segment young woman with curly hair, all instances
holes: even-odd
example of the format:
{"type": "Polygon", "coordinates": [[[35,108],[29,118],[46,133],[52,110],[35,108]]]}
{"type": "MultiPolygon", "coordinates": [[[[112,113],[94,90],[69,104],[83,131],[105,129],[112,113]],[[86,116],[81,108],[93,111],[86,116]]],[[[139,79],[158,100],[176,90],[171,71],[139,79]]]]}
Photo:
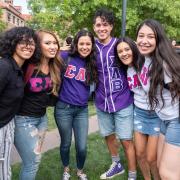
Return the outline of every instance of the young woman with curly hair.
{"type": "Polygon", "coordinates": [[[32,60],[35,61],[35,59],[33,56],[35,49],[37,38],[34,31],[27,27],[16,27],[2,33],[0,37],[0,57],[1,55],[0,64],[0,180],[10,180],[11,178],[10,157],[11,149],[14,139],[14,117],[19,109],[24,93],[24,89],[23,74],[21,68],[23,64],[27,61],[31,62],[32,60]]]}
{"type": "Polygon", "coordinates": [[[65,71],[63,76],[61,89],[59,93],[59,100],[56,106],[55,112],[55,116],[61,139],[60,152],[62,162],[64,167],[64,171],[62,179],[67,180],[70,178],[69,159],[69,155],[72,137],[72,131],[73,129],[75,140],[76,153],[77,169],[77,175],[79,179],[83,180],[87,180],[87,176],[83,171],[84,164],[86,159],[87,140],[88,130],[88,101],[90,89],[90,83],[96,80],[97,75],[96,72],[94,52],[95,47],[95,43],[94,38],[92,33],[88,31],[83,29],[77,33],[72,43],[70,51],[62,51],[61,56],[65,63],[65,71]]]}
{"type": "Polygon", "coordinates": [[[38,37],[38,42],[36,55],[37,63],[27,64],[25,70],[25,94],[19,111],[15,118],[15,145],[22,159],[22,165],[20,175],[20,180],[34,180],[40,163],[42,146],[47,128],[47,122],[46,109],[50,101],[52,96],[57,96],[59,89],[61,81],[60,76],[62,64],[61,60],[59,58],[59,45],[58,40],[54,33],[45,30],[41,30],[36,33],[38,37]]]}

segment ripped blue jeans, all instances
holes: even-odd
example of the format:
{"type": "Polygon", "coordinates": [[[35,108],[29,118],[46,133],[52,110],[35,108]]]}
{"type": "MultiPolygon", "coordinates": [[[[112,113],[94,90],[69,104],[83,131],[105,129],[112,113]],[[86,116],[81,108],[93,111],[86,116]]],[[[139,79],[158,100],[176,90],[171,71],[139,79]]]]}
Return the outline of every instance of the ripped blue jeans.
{"type": "Polygon", "coordinates": [[[41,150],[43,142],[45,137],[45,133],[47,129],[47,116],[45,115],[39,118],[32,117],[26,116],[21,116],[17,115],[15,118],[15,140],[14,138],[16,148],[22,160],[22,165],[20,175],[20,180],[35,180],[36,174],[38,170],[41,158],[41,150]]]}

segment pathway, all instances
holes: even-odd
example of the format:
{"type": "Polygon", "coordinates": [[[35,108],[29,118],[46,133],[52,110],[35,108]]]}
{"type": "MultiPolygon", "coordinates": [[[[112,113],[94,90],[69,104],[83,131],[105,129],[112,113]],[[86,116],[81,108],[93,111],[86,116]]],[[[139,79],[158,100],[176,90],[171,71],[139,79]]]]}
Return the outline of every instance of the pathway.
{"type": "MultiPolygon", "coordinates": [[[[51,149],[53,149],[57,147],[59,147],[60,143],[60,139],[58,130],[57,129],[57,128],[51,131],[48,131],[45,138],[45,142],[44,142],[42,151],[43,153],[51,149]]],[[[91,116],[89,119],[89,132],[88,132],[89,134],[94,132],[98,131],[98,126],[97,117],[95,116],[91,116]]],[[[14,164],[21,161],[21,159],[14,146],[13,145],[11,159],[11,164],[14,164]]]]}

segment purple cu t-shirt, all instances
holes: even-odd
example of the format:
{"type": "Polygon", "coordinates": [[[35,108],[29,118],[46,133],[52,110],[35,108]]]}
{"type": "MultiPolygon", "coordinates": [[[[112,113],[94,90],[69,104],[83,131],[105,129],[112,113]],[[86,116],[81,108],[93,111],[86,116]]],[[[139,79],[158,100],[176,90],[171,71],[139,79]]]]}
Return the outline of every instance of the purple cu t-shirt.
{"type": "Polygon", "coordinates": [[[100,43],[98,40],[96,40],[97,54],[96,60],[98,72],[98,86],[97,86],[95,99],[96,107],[102,111],[112,113],[127,107],[133,102],[133,98],[131,93],[129,89],[127,79],[124,70],[119,68],[116,64],[115,61],[114,47],[117,41],[117,39],[116,38],[112,38],[109,43],[105,45],[100,43]]]}
{"type": "MultiPolygon", "coordinates": [[[[85,59],[82,58],[78,56],[72,56],[69,61],[65,72],[63,78],[60,91],[59,94],[59,100],[72,105],[82,106],[86,106],[88,103],[89,94],[90,88],[87,84],[86,86],[86,78],[85,73],[86,75],[85,63],[85,59]]],[[[69,55],[70,54],[66,51],[62,51],[61,54],[61,56],[63,60],[67,60],[69,55]]]]}

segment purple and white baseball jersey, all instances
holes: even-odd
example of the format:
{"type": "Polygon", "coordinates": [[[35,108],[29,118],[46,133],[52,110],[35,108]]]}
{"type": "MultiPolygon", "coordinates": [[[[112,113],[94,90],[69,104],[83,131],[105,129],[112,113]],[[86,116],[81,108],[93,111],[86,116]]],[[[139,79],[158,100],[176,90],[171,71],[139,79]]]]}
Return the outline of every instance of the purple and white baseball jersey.
{"type": "Polygon", "coordinates": [[[116,38],[112,38],[109,43],[105,45],[100,43],[97,39],[96,41],[97,53],[96,60],[98,72],[98,83],[96,91],[95,102],[97,108],[103,111],[111,113],[116,112],[122,109],[127,107],[133,102],[133,98],[128,86],[127,77],[126,79],[125,71],[117,66],[115,62],[115,53],[114,47],[117,41],[117,39],[116,38]]]}

